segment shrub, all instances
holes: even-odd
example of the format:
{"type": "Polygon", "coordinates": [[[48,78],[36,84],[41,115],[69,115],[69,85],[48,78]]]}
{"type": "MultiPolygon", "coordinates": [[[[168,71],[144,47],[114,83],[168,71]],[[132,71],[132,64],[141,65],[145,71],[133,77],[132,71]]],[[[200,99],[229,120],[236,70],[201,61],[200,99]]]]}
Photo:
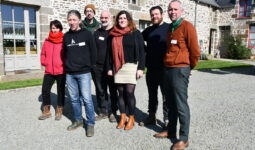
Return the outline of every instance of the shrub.
{"type": "Polygon", "coordinates": [[[250,58],[250,57],[252,53],[251,54],[251,49],[247,48],[244,44],[243,46],[242,40],[239,36],[235,36],[231,35],[229,37],[225,39],[227,43],[227,58],[236,59],[245,59],[250,58]]]}

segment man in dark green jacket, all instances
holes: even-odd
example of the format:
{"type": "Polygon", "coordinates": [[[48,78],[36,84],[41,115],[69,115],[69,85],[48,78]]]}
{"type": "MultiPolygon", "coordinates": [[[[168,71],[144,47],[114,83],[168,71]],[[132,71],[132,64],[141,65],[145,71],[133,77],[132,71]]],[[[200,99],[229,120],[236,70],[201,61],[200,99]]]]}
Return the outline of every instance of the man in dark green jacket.
{"type": "Polygon", "coordinates": [[[95,10],[95,6],[93,4],[89,4],[85,6],[84,13],[86,17],[85,18],[83,21],[83,23],[86,29],[92,32],[93,33],[100,27],[99,24],[99,22],[94,18],[96,9],[95,10]]]}

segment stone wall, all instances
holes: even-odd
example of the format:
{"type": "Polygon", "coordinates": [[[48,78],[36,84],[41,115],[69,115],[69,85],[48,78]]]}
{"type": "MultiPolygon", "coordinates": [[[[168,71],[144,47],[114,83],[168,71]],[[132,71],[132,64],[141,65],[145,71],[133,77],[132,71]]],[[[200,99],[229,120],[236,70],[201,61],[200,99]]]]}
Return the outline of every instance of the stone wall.
{"type": "MultiPolygon", "coordinates": [[[[114,17],[120,10],[128,10],[132,15],[139,28],[139,20],[150,21],[149,9],[153,6],[159,5],[163,8],[164,12],[164,21],[169,23],[171,22],[168,16],[167,9],[169,1],[163,0],[137,0],[137,4],[129,4],[127,0],[40,0],[36,1],[32,0],[4,0],[7,2],[19,4],[24,5],[33,6],[38,8],[38,25],[40,44],[39,48],[43,44],[44,40],[48,35],[49,30],[49,24],[51,20],[57,19],[61,21],[64,28],[64,32],[69,29],[66,16],[68,11],[74,9],[80,11],[82,15],[82,19],[85,19],[84,10],[85,5],[90,4],[94,4],[96,8],[96,14],[95,18],[99,21],[99,16],[102,10],[109,10],[114,17]]],[[[184,11],[183,16],[186,20],[190,21],[196,28],[201,49],[202,53],[209,54],[210,38],[210,31],[213,30],[215,34],[213,36],[214,41],[211,46],[211,54],[214,56],[217,52],[220,45],[220,37],[219,26],[224,26],[228,25],[231,26],[231,32],[236,35],[241,35],[246,43],[247,45],[247,41],[249,24],[255,21],[254,17],[247,19],[241,19],[237,18],[238,8],[238,0],[235,8],[230,8],[220,9],[204,4],[196,2],[192,0],[181,0],[183,4],[184,11]]],[[[0,32],[0,75],[4,75],[4,61],[2,37],[2,29],[0,32]]],[[[0,30],[1,28],[1,15],[0,13],[0,30]]],[[[40,53],[40,49],[38,52],[40,53]]]]}
{"type": "MultiPolygon", "coordinates": [[[[248,40],[249,26],[250,24],[255,22],[255,10],[253,6],[251,13],[251,17],[247,18],[239,18],[238,15],[239,4],[239,0],[237,0],[236,3],[235,7],[228,8],[222,9],[220,10],[219,19],[220,17],[219,26],[223,26],[228,25],[231,27],[231,34],[238,36],[240,36],[243,40],[243,44],[247,46],[248,48],[248,40]]],[[[252,53],[255,54],[255,48],[250,48],[252,49],[252,53]]]]}
{"type": "MultiPolygon", "coordinates": [[[[150,20],[149,11],[150,6],[159,5],[165,10],[166,10],[167,4],[164,0],[139,0],[137,5],[132,4],[128,4],[128,0],[103,0],[105,1],[99,0],[51,0],[51,3],[49,7],[52,9],[53,14],[49,16],[48,21],[50,21],[56,19],[60,20],[63,24],[64,28],[64,32],[65,31],[69,28],[66,19],[67,12],[70,10],[75,9],[81,12],[83,20],[85,17],[84,13],[84,8],[86,4],[90,4],[91,3],[95,5],[96,9],[96,14],[95,18],[99,21],[100,12],[103,10],[108,10],[114,15],[115,15],[121,10],[128,10],[132,15],[134,19],[134,20],[138,21],[139,19],[144,20],[150,20]]],[[[166,14],[165,18],[167,22],[170,22],[166,14]]]]}
{"type": "MultiPolygon", "coordinates": [[[[150,20],[149,10],[152,6],[159,5],[163,8],[165,14],[163,19],[167,22],[170,22],[169,18],[167,13],[168,1],[162,0],[139,0],[137,5],[132,4],[128,4],[128,0],[103,0],[105,1],[99,0],[51,0],[49,8],[52,9],[47,11],[51,13],[48,16],[48,21],[43,21],[45,24],[47,26],[51,20],[57,19],[61,21],[64,27],[64,31],[67,31],[69,27],[66,20],[66,15],[69,10],[75,9],[80,11],[83,19],[85,18],[84,13],[83,14],[85,5],[91,3],[96,6],[96,19],[99,20],[99,15],[102,10],[109,10],[114,16],[121,10],[129,10],[137,24],[141,20],[150,20]]],[[[197,5],[197,9],[195,9],[196,5],[194,1],[182,0],[183,6],[185,10],[183,15],[185,19],[186,19],[195,25],[197,30],[199,40],[203,42],[203,46],[202,49],[208,54],[209,44],[210,28],[214,27],[215,23],[213,22],[214,18],[214,12],[212,7],[206,5],[200,4],[197,5]],[[195,15],[197,16],[195,21],[195,15]],[[194,11],[197,10],[197,13],[194,11]]],[[[42,39],[47,36],[47,32],[44,34],[42,34],[42,39]]],[[[42,17],[41,20],[45,19],[47,18],[42,17]]],[[[45,8],[40,8],[43,9],[45,8]]],[[[47,30],[42,30],[45,31],[47,30]]]]}
{"type": "MultiPolygon", "coordinates": [[[[198,4],[193,1],[191,1],[183,0],[183,6],[185,11],[183,17],[184,15],[184,18],[191,22],[196,28],[201,49],[202,52],[208,54],[209,52],[210,35],[210,31],[211,29],[215,29],[216,30],[216,34],[215,41],[212,45],[212,47],[217,47],[218,39],[217,18],[218,10],[217,10],[213,7],[204,4],[198,3],[198,4]]],[[[211,54],[213,55],[216,53],[217,49],[212,49],[211,54]]]]}

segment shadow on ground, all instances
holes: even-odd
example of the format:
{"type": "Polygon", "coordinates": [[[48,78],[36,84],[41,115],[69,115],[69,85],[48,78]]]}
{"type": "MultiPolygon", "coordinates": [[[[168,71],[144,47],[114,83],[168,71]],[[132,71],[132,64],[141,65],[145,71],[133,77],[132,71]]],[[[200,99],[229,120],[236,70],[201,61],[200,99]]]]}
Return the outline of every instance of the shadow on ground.
{"type": "MultiPolygon", "coordinates": [[[[75,121],[73,119],[73,109],[71,103],[71,101],[67,90],[66,88],[65,100],[65,104],[63,112],[63,115],[71,121],[75,121]]],[[[138,126],[139,122],[141,122],[145,120],[148,116],[148,114],[144,112],[143,111],[136,107],[135,116],[135,120],[137,123],[138,126]]],[[[161,120],[157,119],[157,123],[156,125],[144,126],[144,127],[154,131],[157,132],[162,132],[163,130],[164,124],[161,120]]],[[[54,109],[55,110],[57,106],[57,94],[53,93],[51,93],[51,104],[54,109]]],[[[92,95],[92,99],[94,104],[95,113],[98,114],[97,109],[98,111],[96,95],[92,95]]],[[[43,110],[42,97],[42,95],[41,94],[38,98],[38,101],[41,102],[41,110],[43,110]]],[[[120,118],[119,114],[118,116],[116,116],[117,120],[118,122],[120,118]]],[[[109,106],[107,107],[111,108],[110,99],[109,102],[109,106]]],[[[39,117],[39,114],[38,115],[39,117]]]]}
{"type": "MultiPolygon", "coordinates": [[[[71,121],[73,121],[72,117],[73,115],[73,111],[72,106],[70,101],[69,96],[66,95],[65,98],[65,103],[63,111],[63,116],[64,116],[70,120],[71,121]]],[[[54,111],[56,110],[57,106],[57,95],[54,93],[52,93],[50,94],[51,98],[51,105],[54,109],[54,111]]],[[[41,94],[38,98],[38,101],[41,102],[41,111],[43,111],[42,95],[41,94]]],[[[51,112],[53,114],[54,114],[52,110],[51,112]]]]}
{"type": "MultiPolygon", "coordinates": [[[[73,110],[67,88],[66,87],[65,96],[65,103],[63,111],[63,116],[64,116],[69,119],[69,120],[73,122],[74,121],[73,116],[73,110]]],[[[50,94],[51,98],[51,104],[54,109],[55,111],[57,107],[57,94],[53,93],[50,94]]],[[[95,95],[92,95],[92,99],[94,104],[94,109],[97,110],[97,106],[96,97],[95,95]]],[[[41,102],[41,112],[43,109],[42,96],[41,94],[38,98],[38,101],[41,102]]],[[[83,103],[82,106],[84,106],[83,103]]],[[[97,114],[97,111],[96,112],[97,114]]],[[[39,114],[38,115],[39,117],[39,114]]]]}
{"type": "MultiPolygon", "coordinates": [[[[148,116],[149,115],[138,108],[136,106],[135,117],[136,117],[135,120],[137,123],[144,121],[148,116]]],[[[154,131],[157,132],[161,132],[163,131],[164,123],[160,120],[157,119],[157,124],[155,125],[144,126],[144,127],[154,131]]]]}
{"type": "Polygon", "coordinates": [[[209,69],[197,70],[201,72],[216,74],[219,75],[233,74],[233,73],[237,74],[250,75],[254,76],[255,74],[255,66],[250,66],[252,67],[243,67],[233,68],[217,69],[209,69]]]}

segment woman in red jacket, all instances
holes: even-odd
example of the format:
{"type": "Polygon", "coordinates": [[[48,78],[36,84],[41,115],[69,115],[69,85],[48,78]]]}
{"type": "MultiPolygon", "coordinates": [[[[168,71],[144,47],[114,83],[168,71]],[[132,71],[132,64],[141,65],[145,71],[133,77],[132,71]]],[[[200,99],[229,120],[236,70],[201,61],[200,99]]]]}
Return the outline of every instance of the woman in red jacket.
{"type": "Polygon", "coordinates": [[[57,107],[55,113],[55,120],[60,120],[61,118],[64,104],[65,94],[65,75],[63,62],[63,37],[62,28],[63,30],[62,24],[57,20],[55,20],[50,22],[50,30],[49,35],[47,39],[45,39],[42,49],[41,54],[41,65],[45,67],[45,73],[42,86],[43,109],[42,115],[37,119],[42,120],[44,120],[50,117],[51,117],[50,109],[51,103],[50,94],[52,86],[56,79],[57,85],[57,95],[58,93],[57,102],[57,107]]]}

